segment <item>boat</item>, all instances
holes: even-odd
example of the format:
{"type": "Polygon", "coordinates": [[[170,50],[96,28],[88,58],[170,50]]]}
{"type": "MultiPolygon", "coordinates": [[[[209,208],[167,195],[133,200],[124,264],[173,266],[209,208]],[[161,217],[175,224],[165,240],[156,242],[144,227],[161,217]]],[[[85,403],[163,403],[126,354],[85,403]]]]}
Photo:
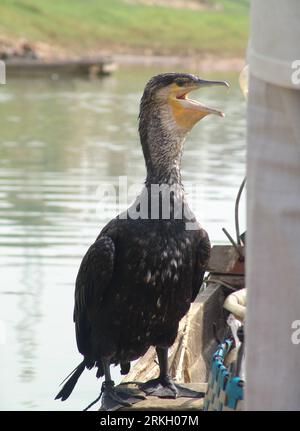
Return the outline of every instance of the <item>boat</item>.
{"type": "Polygon", "coordinates": [[[13,58],[5,61],[7,76],[22,77],[47,77],[53,79],[57,79],[61,77],[72,76],[100,77],[110,75],[116,70],[117,66],[115,62],[110,57],[100,57],[96,58],[85,58],[70,60],[55,60],[47,61],[39,59],[23,58],[13,58]]]}

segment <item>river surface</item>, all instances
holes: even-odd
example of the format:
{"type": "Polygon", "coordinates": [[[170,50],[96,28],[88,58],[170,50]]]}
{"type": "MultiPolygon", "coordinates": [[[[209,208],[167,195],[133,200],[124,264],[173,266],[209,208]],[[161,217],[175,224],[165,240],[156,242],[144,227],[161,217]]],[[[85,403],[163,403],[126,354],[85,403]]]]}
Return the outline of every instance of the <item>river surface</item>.
{"type": "MultiPolygon", "coordinates": [[[[0,338],[0,410],[81,410],[98,395],[101,383],[95,377],[95,371],[85,372],[69,400],[63,403],[54,400],[60,382],[82,359],[77,351],[72,320],[74,284],[81,258],[107,220],[114,215],[118,209],[112,196],[103,196],[103,190],[110,184],[118,185],[120,175],[130,190],[129,202],[142,186],[145,174],[144,162],[137,133],[138,108],[142,90],[147,80],[163,69],[123,67],[112,76],[101,80],[69,79],[11,79],[7,76],[7,84],[0,86],[0,338]]],[[[222,87],[208,88],[195,93],[193,97],[224,111],[227,117],[208,116],[198,124],[187,139],[182,165],[182,171],[191,204],[199,220],[209,233],[212,243],[227,243],[221,228],[226,227],[234,236],[234,204],[236,193],[245,173],[245,102],[239,88],[237,74],[212,74],[204,78],[229,80],[231,87],[229,91],[222,87]]],[[[243,199],[241,209],[241,230],[245,225],[243,199]]],[[[118,370],[114,369],[113,376],[118,381],[118,370]]]]}

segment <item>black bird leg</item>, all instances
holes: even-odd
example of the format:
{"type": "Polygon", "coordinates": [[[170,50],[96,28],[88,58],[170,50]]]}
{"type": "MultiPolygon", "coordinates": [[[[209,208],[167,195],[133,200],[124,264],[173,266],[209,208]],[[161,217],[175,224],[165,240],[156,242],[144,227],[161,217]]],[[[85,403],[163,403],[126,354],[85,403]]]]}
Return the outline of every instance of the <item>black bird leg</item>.
{"type": "Polygon", "coordinates": [[[159,363],[160,371],[159,377],[151,380],[139,386],[147,395],[156,396],[162,398],[174,398],[181,397],[196,398],[200,398],[204,397],[205,393],[201,392],[194,391],[174,383],[169,375],[168,370],[168,348],[157,347],[156,350],[159,363]]]}
{"type": "Polygon", "coordinates": [[[117,410],[123,407],[129,407],[134,404],[146,398],[135,390],[127,388],[122,388],[119,386],[115,386],[115,385],[111,378],[109,360],[105,359],[102,359],[103,368],[105,376],[105,381],[103,382],[101,392],[102,392],[101,409],[107,411],[112,411],[117,410]]]}

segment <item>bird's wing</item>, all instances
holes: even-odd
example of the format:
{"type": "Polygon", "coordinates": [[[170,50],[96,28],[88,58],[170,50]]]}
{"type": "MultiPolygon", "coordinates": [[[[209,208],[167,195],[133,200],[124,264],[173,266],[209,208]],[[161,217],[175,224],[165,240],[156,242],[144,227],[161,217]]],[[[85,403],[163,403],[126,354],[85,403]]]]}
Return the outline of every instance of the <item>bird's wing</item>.
{"type": "Polygon", "coordinates": [[[211,245],[207,233],[202,229],[196,232],[198,233],[197,243],[196,250],[196,257],[194,271],[193,284],[193,288],[192,303],[196,299],[203,281],[204,276],[208,263],[210,255],[211,245]]]}
{"type": "Polygon", "coordinates": [[[91,313],[101,309],[104,294],[109,287],[112,277],[114,267],[115,249],[113,240],[108,236],[104,235],[99,237],[95,242],[88,250],[82,261],[76,281],[75,296],[74,319],[76,330],[76,336],[78,348],[81,353],[86,356],[89,352],[90,326],[89,317],[91,313]]]}

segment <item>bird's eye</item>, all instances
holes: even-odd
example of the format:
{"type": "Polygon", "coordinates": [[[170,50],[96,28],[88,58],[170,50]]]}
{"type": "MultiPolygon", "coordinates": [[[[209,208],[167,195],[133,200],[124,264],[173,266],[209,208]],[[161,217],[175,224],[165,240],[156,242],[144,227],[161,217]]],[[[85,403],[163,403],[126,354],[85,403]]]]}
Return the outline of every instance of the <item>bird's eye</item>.
{"type": "Polygon", "coordinates": [[[183,87],[185,85],[186,81],[183,79],[178,79],[177,81],[176,79],[176,83],[179,87],[183,87]]]}

